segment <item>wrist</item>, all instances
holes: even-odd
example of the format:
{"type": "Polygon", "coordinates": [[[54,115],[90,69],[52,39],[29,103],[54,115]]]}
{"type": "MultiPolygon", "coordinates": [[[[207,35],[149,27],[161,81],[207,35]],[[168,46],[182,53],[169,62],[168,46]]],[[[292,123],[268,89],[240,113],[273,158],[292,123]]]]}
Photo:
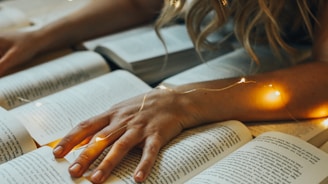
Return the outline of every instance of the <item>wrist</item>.
{"type": "Polygon", "coordinates": [[[42,28],[34,31],[32,31],[29,34],[33,41],[33,46],[35,50],[35,54],[40,54],[46,52],[50,50],[52,50],[52,35],[49,34],[42,28]]]}
{"type": "MultiPolygon", "coordinates": [[[[212,95],[206,91],[200,90],[196,88],[192,88],[181,86],[171,88],[160,85],[156,89],[164,90],[171,93],[171,98],[175,100],[174,106],[179,107],[179,112],[180,110],[179,116],[183,117],[187,117],[185,121],[183,121],[183,129],[194,127],[203,124],[215,121],[218,121],[217,117],[218,111],[214,110],[214,112],[212,106],[213,101],[208,102],[207,98],[212,95]]],[[[221,117],[223,120],[223,116],[218,116],[221,117]]]]}

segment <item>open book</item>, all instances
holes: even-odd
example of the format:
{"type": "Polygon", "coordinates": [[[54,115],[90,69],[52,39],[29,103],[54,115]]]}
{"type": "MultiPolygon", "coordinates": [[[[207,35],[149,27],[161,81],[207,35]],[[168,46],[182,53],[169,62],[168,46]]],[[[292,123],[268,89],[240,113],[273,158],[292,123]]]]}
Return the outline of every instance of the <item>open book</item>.
{"type": "MultiPolygon", "coordinates": [[[[202,126],[184,131],[177,137],[167,144],[160,152],[151,173],[145,183],[251,183],[271,183],[269,182],[303,184],[314,183],[327,183],[328,154],[300,139],[290,135],[277,132],[263,133],[253,140],[251,134],[245,125],[238,121],[231,120],[202,126]]],[[[55,159],[52,153],[51,147],[45,146],[35,149],[31,140],[28,135],[23,129],[17,134],[10,130],[18,130],[18,124],[15,128],[11,123],[19,122],[5,111],[0,110],[1,118],[0,125],[2,138],[0,148],[8,153],[24,150],[26,153],[15,158],[5,155],[1,158],[9,158],[0,164],[0,176],[9,183],[20,183],[24,181],[28,183],[89,183],[87,174],[83,177],[73,180],[69,175],[67,169],[69,165],[76,157],[81,150],[72,151],[65,159],[55,159]],[[23,146],[28,144],[32,146],[23,146]]],[[[133,183],[133,172],[141,157],[141,150],[135,148],[112,173],[105,183],[133,183]]],[[[105,151],[94,164],[95,167],[106,153],[105,151]]]]}
{"type": "MultiPolygon", "coordinates": [[[[231,183],[242,183],[246,180],[252,183],[270,181],[288,181],[288,183],[318,183],[322,181],[328,176],[327,169],[328,155],[322,151],[300,139],[292,136],[280,133],[266,133],[252,140],[252,135],[246,126],[237,121],[227,121],[198,127],[193,129],[186,130],[162,149],[147,182],[178,183],[188,182],[193,183],[200,183],[216,181],[231,181],[231,183]],[[262,177],[264,172],[267,177],[262,177]]],[[[0,174],[4,180],[17,182],[24,181],[31,183],[41,182],[64,183],[88,183],[87,176],[74,180],[68,175],[67,167],[82,149],[71,152],[65,159],[56,160],[53,156],[50,144],[63,137],[74,125],[106,110],[118,102],[128,98],[148,92],[152,88],[129,72],[121,70],[116,70],[74,86],[17,107],[8,111],[0,109],[1,135],[0,149],[2,153],[0,169],[0,174]],[[36,144],[41,147],[36,149],[36,144]]],[[[141,150],[136,149],[132,151],[108,179],[108,183],[134,183],[132,177],[133,171],[141,156],[141,150]]],[[[323,135],[319,137],[326,139],[323,135]]]]}
{"type": "MultiPolygon", "coordinates": [[[[150,31],[148,26],[133,29],[128,32],[125,32],[125,38],[114,39],[100,43],[95,47],[95,51],[100,53],[102,55],[110,62],[114,63],[120,68],[128,70],[149,84],[157,83],[165,78],[202,63],[202,61],[195,50],[192,42],[188,35],[185,25],[179,24],[175,24],[170,26],[162,28],[160,31],[167,49],[165,47],[156,34],[154,29],[150,31]],[[141,32],[137,30],[148,30],[141,32]]],[[[231,50],[232,49],[227,46],[218,51],[204,54],[206,55],[205,59],[210,59],[223,54],[231,50]]],[[[220,35],[211,36],[211,40],[219,39],[220,35]]],[[[115,35],[120,36],[121,34],[115,35]]]]}
{"type": "MultiPolygon", "coordinates": [[[[2,164],[0,166],[0,175],[6,181],[20,184],[23,180],[29,183],[41,182],[58,183],[76,183],[70,177],[67,171],[68,163],[63,161],[55,161],[52,155],[51,148],[45,145],[61,138],[74,126],[81,121],[91,117],[104,111],[114,104],[120,101],[145,92],[152,89],[138,78],[124,71],[116,71],[107,73],[95,78],[62,90],[48,96],[27,102],[8,111],[0,108],[0,149],[1,155],[0,160],[2,164]],[[41,148],[36,149],[36,145],[41,146],[41,148]]],[[[95,71],[108,70],[106,63],[98,61],[97,67],[92,67],[95,71]]],[[[66,68],[73,68],[68,63],[75,62],[80,63],[82,68],[84,65],[80,59],[66,60],[59,60],[67,64],[66,68]]],[[[46,69],[56,71],[56,63],[49,62],[44,65],[52,65],[46,69]]],[[[96,53],[89,55],[91,52],[77,53],[82,54],[83,58],[88,58],[95,55],[99,57],[96,53]]],[[[41,74],[37,69],[33,68],[29,73],[41,74]]],[[[94,66],[93,60],[86,59],[87,63],[94,66]]],[[[19,79],[29,78],[20,73],[19,79]]],[[[49,86],[55,87],[49,81],[49,86]]],[[[61,82],[60,77],[56,82],[61,82]]],[[[66,57],[75,57],[75,55],[66,57]]],[[[69,83],[69,80],[63,80],[69,83]]]]}
{"type": "Polygon", "coordinates": [[[1,155],[0,176],[7,181],[18,183],[25,181],[29,183],[41,182],[58,183],[76,183],[70,177],[67,171],[68,164],[67,161],[55,161],[53,157],[51,149],[48,145],[61,138],[78,123],[104,111],[120,101],[149,91],[152,88],[139,79],[126,71],[118,70],[116,71],[107,73],[100,76],[49,95],[16,107],[8,111],[0,108],[0,149],[1,155]],[[41,147],[36,149],[37,145],[41,147]]]}
{"type": "MultiPolygon", "coordinates": [[[[327,169],[328,154],[324,152],[296,137],[278,132],[268,132],[263,134],[252,140],[252,136],[246,127],[241,123],[237,121],[227,121],[203,126],[185,131],[162,149],[150,175],[145,183],[232,183],[293,183],[297,184],[318,183],[327,183],[328,174],[327,169]]],[[[141,155],[141,150],[134,150],[123,162],[119,167],[114,170],[112,176],[108,179],[108,183],[133,183],[133,178],[131,177],[141,155]]]]}
{"type": "MultiPolygon", "coordinates": [[[[34,66],[6,76],[0,79],[0,106],[6,109],[11,109],[23,104],[64,89],[104,74],[110,72],[110,68],[102,56],[92,51],[81,51],[67,54],[61,55],[52,59],[47,62],[40,64],[34,66]]],[[[47,59],[47,56],[41,59],[47,59]]],[[[30,61],[34,63],[38,61],[30,61]]]]}

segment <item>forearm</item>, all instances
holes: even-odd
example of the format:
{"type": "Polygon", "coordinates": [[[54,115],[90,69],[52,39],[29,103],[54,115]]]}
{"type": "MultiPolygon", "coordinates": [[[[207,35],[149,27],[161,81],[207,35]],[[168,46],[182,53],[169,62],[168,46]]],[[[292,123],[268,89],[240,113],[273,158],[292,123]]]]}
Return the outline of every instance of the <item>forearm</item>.
{"type": "Polygon", "coordinates": [[[295,118],[299,119],[306,118],[314,118],[328,116],[328,80],[326,80],[326,73],[328,70],[328,63],[318,62],[311,63],[269,73],[246,77],[246,83],[239,83],[239,78],[219,80],[210,82],[196,83],[196,84],[181,86],[175,89],[181,96],[185,96],[195,106],[186,108],[193,108],[192,112],[198,113],[199,123],[225,120],[230,119],[236,119],[244,121],[252,121],[279,120],[295,118]],[[207,89],[216,89],[216,91],[211,91],[207,89]],[[199,89],[194,91],[189,91],[193,89],[199,89]]]}
{"type": "Polygon", "coordinates": [[[55,48],[59,48],[76,44],[82,41],[118,31],[133,26],[153,20],[161,8],[162,0],[93,0],[91,2],[80,10],[45,27],[36,33],[41,39],[42,50],[47,50],[55,48]]]}

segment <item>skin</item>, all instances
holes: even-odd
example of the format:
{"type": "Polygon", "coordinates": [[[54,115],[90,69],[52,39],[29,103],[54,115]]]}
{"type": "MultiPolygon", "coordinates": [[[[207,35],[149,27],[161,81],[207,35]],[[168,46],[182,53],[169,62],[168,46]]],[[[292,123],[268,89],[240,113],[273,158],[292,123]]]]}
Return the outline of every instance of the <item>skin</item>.
{"type": "Polygon", "coordinates": [[[25,32],[6,32],[0,34],[0,76],[6,75],[9,70],[30,60],[37,55],[46,52],[60,48],[67,47],[78,44],[82,41],[93,38],[112,33],[144,23],[148,22],[154,19],[159,12],[163,3],[162,0],[150,1],[152,0],[122,0],[118,1],[98,0],[93,0],[79,11],[75,12],[70,15],[47,26],[40,30],[25,32]],[[31,42],[34,45],[31,47],[31,42]]]}
{"type": "Polygon", "coordinates": [[[163,90],[155,89],[149,93],[123,101],[105,112],[86,121],[82,122],[63,138],[53,153],[58,157],[64,157],[73,147],[89,137],[104,137],[116,131],[115,135],[98,143],[90,145],[77,159],[69,169],[72,176],[80,177],[107,146],[113,146],[102,162],[91,174],[91,181],[95,183],[102,183],[130,150],[137,146],[143,149],[142,157],[135,171],[134,176],[135,181],[140,182],[144,181],[150,172],[159,151],[165,144],[185,129],[208,123],[232,119],[237,119],[245,122],[252,121],[263,121],[327,117],[328,113],[328,82],[326,74],[328,70],[327,54],[328,42],[328,11],[324,11],[320,19],[321,26],[318,30],[313,48],[313,61],[306,64],[301,64],[290,68],[247,77],[248,82],[235,85],[240,78],[234,78],[196,83],[180,86],[170,90],[163,90]],[[279,103],[262,100],[263,93],[278,90],[281,94],[279,103]],[[232,85],[234,86],[221,91],[202,90],[203,88],[212,89],[222,89],[232,85]],[[141,110],[139,110],[146,94],[146,99],[141,110]],[[194,89],[199,89],[192,92],[186,92],[194,89]],[[271,84],[273,88],[269,89],[271,84]]]}
{"type": "MultiPolygon", "coordinates": [[[[94,144],[90,144],[70,167],[69,172],[74,177],[80,177],[108,145],[113,145],[106,157],[90,176],[90,180],[95,183],[102,183],[131,149],[138,147],[143,150],[142,157],[134,173],[135,182],[141,182],[145,180],[150,172],[159,151],[165,144],[185,129],[213,122],[235,119],[245,122],[252,121],[262,121],[327,117],[328,113],[328,82],[326,74],[328,70],[327,54],[328,44],[328,10],[328,5],[326,5],[319,20],[321,25],[317,30],[313,49],[313,62],[302,64],[289,68],[247,77],[245,83],[238,83],[239,78],[234,78],[196,83],[175,87],[174,89],[166,90],[155,89],[146,94],[132,98],[117,104],[105,112],[82,122],[68,133],[61,141],[54,150],[54,155],[59,158],[63,157],[78,144],[89,138],[102,137],[112,134],[112,136],[94,144]],[[278,90],[281,95],[277,103],[262,99],[265,93],[278,90]],[[214,91],[203,90],[203,88],[210,89],[226,89],[214,91]],[[140,105],[144,106],[140,111],[140,105]],[[146,100],[142,103],[144,96],[146,100]]],[[[44,46],[48,49],[74,43],[79,40],[118,30],[102,24],[105,27],[92,29],[91,33],[86,29],[84,33],[76,34],[76,30],[83,30],[91,25],[98,25],[94,21],[106,16],[110,19],[113,15],[108,9],[117,10],[115,3],[122,3],[120,7],[131,12],[138,16],[137,10],[128,5],[128,1],[121,0],[105,5],[89,5],[99,9],[96,13],[86,8],[86,15],[75,14],[67,21],[59,21],[51,27],[45,28],[41,37],[55,32],[54,37],[41,40],[39,44],[44,46]]],[[[125,13],[117,12],[126,24],[112,20],[114,25],[122,29],[128,25],[140,23],[150,20],[149,16],[153,17],[152,13],[148,14],[130,22],[125,13]]],[[[146,7],[146,0],[140,1],[141,7],[152,10],[160,7],[161,3],[155,3],[146,7]]],[[[24,60],[32,55],[26,53],[18,59],[24,60]]],[[[1,69],[6,61],[3,56],[1,63],[1,69]]],[[[20,53],[25,49],[21,49],[15,52],[20,53]]],[[[33,55],[40,51],[31,51],[33,55]]]]}

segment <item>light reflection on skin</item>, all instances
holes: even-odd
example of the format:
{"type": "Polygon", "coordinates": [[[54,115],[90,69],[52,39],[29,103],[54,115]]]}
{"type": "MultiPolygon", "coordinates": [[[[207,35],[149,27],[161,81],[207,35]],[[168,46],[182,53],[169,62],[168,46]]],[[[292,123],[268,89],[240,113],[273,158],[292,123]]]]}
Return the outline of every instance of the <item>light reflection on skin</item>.
{"type": "Polygon", "coordinates": [[[271,84],[265,86],[263,86],[265,87],[258,91],[259,102],[261,105],[261,107],[272,110],[277,109],[284,108],[288,100],[286,95],[285,94],[283,95],[280,90],[279,90],[271,84]]]}
{"type": "Polygon", "coordinates": [[[325,105],[323,105],[313,110],[309,115],[311,117],[322,117],[327,116],[328,112],[328,108],[327,104],[325,105]]]}

